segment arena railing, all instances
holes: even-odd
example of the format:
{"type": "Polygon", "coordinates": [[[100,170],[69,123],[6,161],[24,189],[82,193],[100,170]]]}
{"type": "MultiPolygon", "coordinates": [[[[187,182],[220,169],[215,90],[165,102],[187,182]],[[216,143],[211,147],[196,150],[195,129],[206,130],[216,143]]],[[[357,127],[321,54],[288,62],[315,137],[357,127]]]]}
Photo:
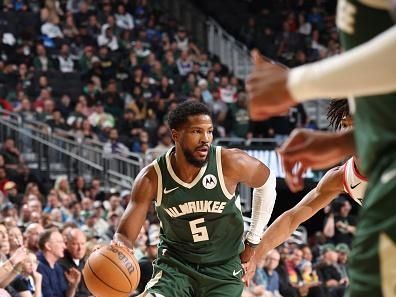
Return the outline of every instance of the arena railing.
{"type": "Polygon", "coordinates": [[[212,18],[208,18],[206,23],[207,27],[208,49],[210,53],[214,54],[220,57],[222,63],[228,66],[228,67],[234,74],[234,75],[240,79],[245,79],[249,73],[250,69],[252,65],[251,59],[249,51],[245,45],[236,40],[233,36],[229,34],[212,18]]]}
{"type": "Polygon", "coordinates": [[[117,154],[103,155],[103,144],[96,141],[87,141],[77,138],[66,131],[54,130],[49,126],[42,122],[31,120],[24,120],[19,114],[10,112],[4,110],[0,110],[0,141],[2,142],[8,137],[12,137],[23,154],[26,161],[32,169],[36,169],[47,174],[50,178],[55,179],[57,176],[66,174],[70,180],[78,175],[82,175],[88,179],[95,177],[100,177],[104,183],[105,187],[114,187],[119,189],[130,188],[131,184],[138,173],[144,165],[142,154],[131,153],[121,156],[117,154]]]}

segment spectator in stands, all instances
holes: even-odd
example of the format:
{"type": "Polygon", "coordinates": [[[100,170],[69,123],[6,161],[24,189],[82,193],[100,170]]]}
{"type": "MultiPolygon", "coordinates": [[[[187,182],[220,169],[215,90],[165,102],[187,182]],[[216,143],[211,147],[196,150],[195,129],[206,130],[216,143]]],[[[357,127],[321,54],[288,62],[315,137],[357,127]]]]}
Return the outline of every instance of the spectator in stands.
{"type": "Polygon", "coordinates": [[[304,283],[303,275],[300,269],[300,265],[303,263],[302,252],[300,248],[294,248],[293,253],[288,261],[286,261],[286,266],[288,278],[288,283],[286,286],[284,280],[282,285],[283,287],[280,291],[282,295],[289,296],[297,296],[324,297],[322,287],[318,286],[317,282],[308,283],[304,283]]]}
{"type": "MultiPolygon", "coordinates": [[[[81,204],[77,201],[72,201],[70,205],[70,217],[68,218],[68,222],[72,223],[80,227],[84,224],[84,221],[81,215],[81,204]]],[[[89,199],[88,197],[87,199],[89,199]]]]}
{"type": "Polygon", "coordinates": [[[18,170],[20,166],[25,163],[24,162],[23,157],[19,149],[16,147],[14,139],[10,138],[6,138],[2,146],[2,150],[1,148],[0,153],[3,156],[5,163],[4,167],[6,168],[7,175],[10,179],[15,180],[17,179],[19,174],[18,170]]]}
{"type": "Polygon", "coordinates": [[[115,124],[115,120],[113,116],[109,113],[105,112],[103,104],[99,101],[94,105],[94,110],[88,118],[89,122],[92,126],[97,128],[100,129],[110,127],[108,128],[113,128],[115,124]]]}
{"type": "Polygon", "coordinates": [[[170,134],[166,126],[163,125],[158,128],[158,133],[157,131],[158,137],[158,142],[157,146],[154,147],[154,150],[165,152],[173,146],[173,142],[170,134]]]}
{"type": "Polygon", "coordinates": [[[219,89],[218,88],[221,101],[228,104],[233,103],[237,101],[237,94],[235,88],[233,88],[229,82],[229,80],[228,76],[222,76],[220,80],[219,89]]]}
{"type": "Polygon", "coordinates": [[[347,283],[347,278],[342,278],[340,273],[336,266],[338,257],[338,255],[333,244],[328,244],[323,248],[322,255],[322,260],[320,264],[319,264],[317,268],[320,280],[322,281],[326,290],[330,297],[340,297],[344,296],[345,290],[347,283]]]}
{"type": "Polygon", "coordinates": [[[339,272],[340,272],[341,276],[342,279],[346,279],[348,281],[345,283],[349,283],[349,279],[347,271],[348,257],[350,251],[349,246],[343,243],[339,243],[335,248],[338,255],[337,267],[339,272]]]}
{"type": "Polygon", "coordinates": [[[139,261],[145,255],[147,247],[146,245],[148,237],[145,225],[143,225],[136,240],[135,241],[134,246],[135,252],[135,256],[139,261]]]}
{"type": "Polygon", "coordinates": [[[68,44],[62,44],[60,48],[59,54],[57,58],[58,64],[58,68],[61,72],[66,73],[74,72],[76,70],[76,66],[74,61],[70,53],[70,49],[68,44]]]}
{"type": "Polygon", "coordinates": [[[44,101],[43,108],[42,112],[41,112],[37,115],[37,119],[42,122],[46,122],[52,119],[52,114],[55,108],[55,104],[53,100],[50,98],[49,98],[44,101]]]}
{"type": "Polygon", "coordinates": [[[354,216],[350,215],[351,205],[349,201],[346,198],[342,197],[336,200],[332,204],[332,209],[329,214],[326,220],[323,233],[330,239],[333,244],[344,243],[351,247],[352,238],[356,231],[356,220],[354,216]]]}
{"type": "MultiPolygon", "coordinates": [[[[8,236],[10,247],[10,254],[13,254],[19,247],[24,246],[23,237],[21,230],[17,227],[16,226],[8,229],[8,236]]],[[[14,216],[10,215],[9,216],[9,217],[13,217],[17,220],[18,219],[17,215],[16,210],[17,209],[13,208],[15,212],[14,211],[14,216]]]]}
{"type": "Polygon", "coordinates": [[[92,209],[88,210],[82,211],[82,216],[84,220],[84,224],[81,226],[80,230],[84,232],[88,240],[100,238],[101,236],[100,230],[98,230],[97,225],[96,226],[98,219],[96,212],[92,209]]]}
{"type": "Polygon", "coordinates": [[[78,28],[80,28],[84,26],[88,26],[89,22],[89,19],[92,14],[89,10],[89,7],[87,2],[85,1],[80,1],[78,5],[78,10],[79,11],[75,12],[72,11],[75,23],[78,28]]]}
{"type": "Polygon", "coordinates": [[[42,297],[42,275],[37,272],[37,258],[35,254],[31,252],[28,252],[26,257],[24,261],[20,263],[21,267],[20,275],[19,273],[16,278],[12,281],[10,285],[20,296],[27,297],[42,297]]]}
{"type": "Polygon", "coordinates": [[[103,240],[106,241],[111,241],[116,231],[120,221],[120,217],[118,213],[116,212],[109,212],[107,216],[108,223],[108,227],[103,236],[103,240]]]}
{"type": "Polygon", "coordinates": [[[69,129],[69,128],[66,124],[64,119],[59,109],[54,109],[52,112],[52,118],[49,119],[48,118],[46,122],[48,126],[49,126],[54,130],[52,131],[56,132],[56,130],[65,131],[69,129]]]}
{"type": "MultiPolygon", "coordinates": [[[[4,288],[8,289],[7,286],[13,281],[20,271],[19,271],[21,263],[26,259],[27,255],[26,249],[23,247],[19,247],[7,260],[5,256],[9,254],[3,254],[1,250],[0,251],[1,264],[0,265],[0,288],[4,288]]],[[[6,242],[8,243],[8,240],[6,241],[6,237],[3,236],[2,240],[0,241],[2,245],[6,242]]],[[[4,291],[0,291],[0,295],[4,293],[4,291]]],[[[0,234],[5,232],[1,231],[0,234]]]]}
{"type": "Polygon", "coordinates": [[[93,203],[93,207],[92,211],[94,212],[94,216],[96,217],[95,229],[99,235],[103,238],[104,234],[108,230],[109,226],[109,222],[107,218],[109,211],[110,210],[106,209],[101,201],[96,201],[93,203]]]}
{"type": "MultiPolygon", "coordinates": [[[[22,230],[26,230],[26,228],[30,223],[30,218],[31,214],[27,204],[25,203],[23,204],[22,204],[20,208],[18,221],[17,224],[21,229],[22,230]]],[[[24,237],[25,239],[25,236],[24,237]]]]}
{"type": "Polygon", "coordinates": [[[77,102],[75,108],[73,112],[71,112],[66,121],[69,126],[77,125],[79,126],[86,117],[84,114],[84,107],[82,103],[81,102],[77,102]]]}
{"type": "Polygon", "coordinates": [[[303,262],[308,261],[306,262],[311,262],[312,264],[313,256],[311,249],[308,245],[304,245],[302,246],[301,246],[303,262]]]}
{"type": "MultiPolygon", "coordinates": [[[[59,195],[56,189],[52,189],[48,194],[46,199],[47,203],[43,211],[45,213],[50,213],[53,209],[62,207],[61,206],[61,202],[59,196],[59,195]]],[[[60,177],[56,180],[59,180],[63,177],[60,177]]],[[[58,182],[59,184],[59,181],[58,182]]]]}
{"type": "Polygon", "coordinates": [[[53,228],[44,231],[40,236],[39,243],[40,251],[38,255],[39,266],[37,270],[42,276],[42,297],[49,297],[55,296],[60,297],[73,297],[75,294],[81,279],[81,274],[78,269],[74,268],[74,267],[65,272],[57,261],[64,256],[65,244],[61,234],[57,229],[53,228]]]}
{"type": "Polygon", "coordinates": [[[109,48],[111,51],[115,51],[119,49],[119,43],[117,38],[114,34],[113,29],[109,24],[106,24],[102,26],[101,30],[101,34],[98,36],[97,41],[98,46],[101,47],[105,46],[109,48]]]}
{"type": "Polygon", "coordinates": [[[108,206],[108,211],[110,212],[114,212],[118,214],[121,217],[124,212],[124,208],[121,205],[121,198],[120,198],[118,193],[110,196],[108,206]]]}
{"type": "Polygon", "coordinates": [[[81,202],[82,198],[85,197],[86,186],[86,182],[84,177],[82,176],[78,176],[76,177],[75,177],[74,181],[72,184],[73,190],[72,188],[72,193],[74,193],[76,197],[78,202],[81,202]]]}
{"type": "Polygon", "coordinates": [[[103,153],[107,155],[112,154],[117,154],[126,155],[129,153],[129,149],[123,144],[118,140],[119,138],[117,129],[112,128],[109,133],[109,135],[108,142],[106,142],[103,148],[103,153]]]}
{"type": "Polygon", "coordinates": [[[47,53],[47,51],[43,45],[39,43],[39,44],[36,45],[36,54],[34,58],[33,59],[33,65],[36,71],[47,71],[50,69],[54,68],[54,66],[52,60],[48,58],[47,53]]]}
{"type": "Polygon", "coordinates": [[[93,141],[98,141],[98,137],[94,132],[90,123],[88,119],[84,119],[82,122],[81,126],[81,130],[77,132],[77,133],[75,136],[76,139],[80,141],[86,142],[93,141]]]}
{"type": "MultiPolygon", "coordinates": [[[[62,267],[65,273],[70,269],[74,268],[81,272],[85,264],[86,247],[87,243],[85,234],[77,228],[71,228],[66,234],[66,249],[64,253],[64,258],[59,259],[59,263],[62,267]]],[[[76,291],[74,297],[87,297],[91,295],[84,282],[82,278],[79,283],[76,291]]]]}
{"type": "Polygon", "coordinates": [[[34,120],[36,119],[36,115],[35,113],[32,109],[32,105],[28,97],[24,97],[21,102],[21,104],[19,110],[17,111],[21,116],[24,120],[29,121],[34,120]]]}
{"type": "Polygon", "coordinates": [[[57,0],[53,1],[49,0],[45,0],[47,1],[44,1],[44,8],[43,6],[40,12],[40,17],[43,22],[49,19],[50,18],[52,18],[53,22],[57,24],[59,24],[60,20],[59,16],[65,15],[64,14],[64,13],[60,6],[60,2],[57,0]]]}
{"type": "Polygon", "coordinates": [[[255,295],[273,297],[280,296],[279,289],[279,276],[276,270],[279,264],[280,256],[279,251],[273,250],[266,255],[260,268],[256,272],[254,276],[253,281],[256,286],[250,288],[250,291],[254,293],[255,295]]]}
{"type": "Polygon", "coordinates": [[[89,192],[89,197],[96,201],[103,201],[106,199],[106,195],[102,187],[100,178],[96,177],[92,178],[90,187],[89,192]]]}
{"type": "Polygon", "coordinates": [[[176,60],[178,61],[176,63],[178,68],[179,74],[180,76],[184,77],[186,76],[192,71],[193,67],[193,61],[190,59],[189,54],[187,50],[183,50],[180,55],[180,58],[176,60]]]}
{"type": "Polygon", "coordinates": [[[53,40],[58,40],[63,39],[63,34],[61,30],[56,21],[55,21],[53,16],[48,16],[47,20],[45,22],[41,27],[41,33],[49,38],[53,40]]]}
{"type": "Polygon", "coordinates": [[[159,229],[160,229],[158,225],[151,225],[148,233],[147,240],[147,250],[145,255],[139,261],[139,265],[141,272],[141,277],[137,289],[137,293],[142,293],[146,285],[151,278],[153,271],[153,261],[156,259],[158,251],[158,245],[160,241],[160,234],[159,229]]]}
{"type": "Polygon", "coordinates": [[[116,20],[116,24],[119,28],[127,30],[133,30],[134,28],[134,21],[132,16],[130,13],[126,12],[125,7],[123,4],[118,4],[117,8],[117,12],[115,15],[116,20]]]}
{"type": "Polygon", "coordinates": [[[62,175],[57,178],[55,182],[54,189],[56,192],[61,202],[64,197],[64,196],[72,194],[71,193],[69,181],[67,177],[62,175]]]}
{"type": "Polygon", "coordinates": [[[39,250],[38,241],[39,243],[39,238],[40,234],[44,231],[44,229],[42,225],[37,223],[32,223],[27,226],[25,231],[23,235],[24,239],[25,247],[34,253],[37,253],[39,250]]]}
{"type": "Polygon", "coordinates": [[[231,105],[229,109],[231,121],[231,128],[230,135],[238,137],[247,138],[251,137],[250,128],[250,121],[249,114],[247,108],[247,100],[246,93],[242,92],[238,94],[238,98],[236,103],[231,105]]]}
{"type": "Polygon", "coordinates": [[[66,18],[65,24],[63,27],[63,33],[66,41],[71,43],[75,41],[73,40],[78,36],[79,32],[75,24],[73,16],[71,13],[67,13],[66,18]]]}
{"type": "Polygon", "coordinates": [[[165,56],[163,61],[162,64],[163,73],[169,78],[173,80],[179,75],[179,67],[175,59],[173,52],[170,50],[169,50],[165,52],[165,56]]]}

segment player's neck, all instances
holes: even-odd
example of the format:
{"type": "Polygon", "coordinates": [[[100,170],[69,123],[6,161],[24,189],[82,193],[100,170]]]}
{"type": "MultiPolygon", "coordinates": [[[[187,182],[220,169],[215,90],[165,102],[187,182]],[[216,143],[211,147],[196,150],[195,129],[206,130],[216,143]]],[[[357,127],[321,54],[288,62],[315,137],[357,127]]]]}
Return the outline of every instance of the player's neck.
{"type": "Polygon", "coordinates": [[[185,157],[182,153],[178,153],[178,155],[175,150],[170,156],[171,164],[172,167],[176,175],[183,181],[187,183],[191,183],[199,173],[201,169],[193,165],[187,161],[185,157]]]}

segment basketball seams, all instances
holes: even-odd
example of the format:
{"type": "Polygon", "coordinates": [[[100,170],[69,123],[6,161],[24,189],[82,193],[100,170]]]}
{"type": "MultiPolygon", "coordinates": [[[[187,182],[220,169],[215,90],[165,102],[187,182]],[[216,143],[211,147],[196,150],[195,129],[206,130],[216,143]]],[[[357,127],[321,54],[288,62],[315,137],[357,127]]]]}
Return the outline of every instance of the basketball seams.
{"type": "Polygon", "coordinates": [[[135,290],[138,285],[140,278],[140,268],[137,259],[127,249],[122,246],[104,246],[89,256],[82,272],[87,285],[88,289],[92,286],[92,294],[98,296],[107,296],[111,295],[115,297],[126,297],[135,290]],[[127,282],[123,280],[121,274],[127,279],[127,282]],[[120,253],[123,254],[124,258],[120,258],[120,253]],[[128,289],[123,287],[125,287],[129,285],[128,289]],[[114,255],[115,249],[117,251],[114,255]]]}
{"type": "MultiPolygon", "coordinates": [[[[103,256],[109,260],[109,261],[113,263],[116,268],[117,266],[117,269],[121,271],[124,276],[125,276],[128,281],[130,286],[130,291],[132,288],[133,287],[131,282],[129,278],[125,273],[114,260],[107,256],[107,255],[100,252],[98,253],[103,256]]],[[[136,269],[135,266],[134,269],[136,269]]]]}
{"type": "MultiPolygon", "coordinates": [[[[97,275],[93,269],[90,264],[89,259],[88,259],[87,263],[89,268],[94,276],[99,280],[105,285],[114,290],[118,292],[127,294],[131,292],[127,292],[119,290],[108,284],[101,279],[103,278],[101,278],[97,275]]],[[[119,269],[118,266],[117,268],[119,269]]],[[[101,255],[103,255],[102,253],[101,255]]]]}

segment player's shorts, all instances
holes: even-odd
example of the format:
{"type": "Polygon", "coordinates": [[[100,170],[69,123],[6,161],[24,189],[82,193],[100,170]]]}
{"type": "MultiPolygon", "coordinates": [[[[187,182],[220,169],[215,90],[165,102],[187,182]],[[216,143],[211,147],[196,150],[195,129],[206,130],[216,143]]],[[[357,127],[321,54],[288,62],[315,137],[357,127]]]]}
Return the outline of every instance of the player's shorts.
{"type": "Polygon", "coordinates": [[[160,256],[154,263],[153,277],[147,284],[144,292],[139,296],[143,297],[150,293],[154,296],[165,297],[235,297],[240,297],[242,293],[244,285],[241,280],[244,272],[239,256],[233,258],[224,263],[209,265],[201,265],[189,263],[178,258],[166,254],[160,256]]]}
{"type": "Polygon", "coordinates": [[[369,178],[369,184],[360,214],[359,222],[350,257],[349,267],[350,285],[347,296],[352,297],[385,297],[396,296],[396,157],[394,153],[391,158],[388,158],[379,164],[369,178]]]}

